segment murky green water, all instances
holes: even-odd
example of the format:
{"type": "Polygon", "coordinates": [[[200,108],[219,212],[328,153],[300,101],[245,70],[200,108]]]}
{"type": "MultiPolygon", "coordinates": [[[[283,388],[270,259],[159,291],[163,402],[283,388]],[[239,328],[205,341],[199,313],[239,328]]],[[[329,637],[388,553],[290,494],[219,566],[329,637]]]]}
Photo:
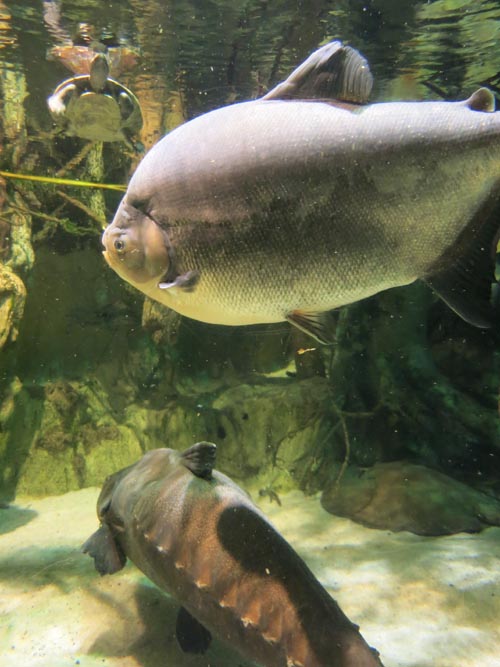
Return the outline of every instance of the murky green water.
{"type": "MultiPolygon", "coordinates": [[[[1,664],[52,667],[77,664],[129,667],[250,665],[219,637],[202,656],[182,653],[175,636],[178,602],[162,593],[133,566],[102,580],[79,547],[98,526],[94,503],[105,478],[158,446],[181,451],[204,439],[217,444],[217,468],[247,490],[379,654],[386,667],[494,667],[500,664],[500,490],[499,359],[497,330],[475,328],[458,317],[422,283],[393,289],[340,309],[332,316],[336,342],[326,348],[286,322],[227,328],[183,318],[148,299],[117,276],[102,259],[101,235],[120,202],[122,191],[75,186],[74,180],[126,186],[142,157],[167,131],[210,110],[264,95],[321,45],[337,38],[359,50],[368,60],[375,80],[371,100],[464,100],[482,85],[500,96],[500,2],[471,0],[276,1],[0,2],[0,192],[0,498],[1,664]],[[144,124],[128,142],[92,142],[60,130],[49,113],[47,100],[61,82],[85,71],[84,60],[97,43],[116,59],[110,74],[138,98],[144,124]],[[75,49],[80,22],[94,42],[75,49]],[[55,182],[12,178],[12,174],[59,179],[55,182]]],[[[444,212],[455,192],[441,193],[444,212]]],[[[354,667],[338,660],[327,667],[354,667]]]]}

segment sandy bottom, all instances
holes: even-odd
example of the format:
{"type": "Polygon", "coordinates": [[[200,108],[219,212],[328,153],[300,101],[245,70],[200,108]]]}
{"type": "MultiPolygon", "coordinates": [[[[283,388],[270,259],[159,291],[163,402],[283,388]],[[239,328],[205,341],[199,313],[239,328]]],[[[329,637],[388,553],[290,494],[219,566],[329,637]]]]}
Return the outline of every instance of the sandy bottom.
{"type": "MultiPolygon", "coordinates": [[[[423,538],[407,533],[396,534],[364,528],[348,520],[334,517],[322,510],[318,497],[304,497],[299,491],[283,495],[281,507],[262,498],[261,507],[301,555],[351,619],[360,625],[365,639],[380,651],[385,667],[500,667],[500,528],[491,528],[477,535],[462,534],[439,538],[423,538]]],[[[177,609],[175,602],[159,591],[131,564],[114,576],[99,578],[90,559],[79,552],[80,544],[98,527],[94,510],[98,489],[87,489],[62,496],[35,500],[19,498],[15,507],[0,512],[0,664],[4,667],[98,667],[246,667],[250,665],[216,640],[204,657],[183,656],[173,636],[177,609]]]]}

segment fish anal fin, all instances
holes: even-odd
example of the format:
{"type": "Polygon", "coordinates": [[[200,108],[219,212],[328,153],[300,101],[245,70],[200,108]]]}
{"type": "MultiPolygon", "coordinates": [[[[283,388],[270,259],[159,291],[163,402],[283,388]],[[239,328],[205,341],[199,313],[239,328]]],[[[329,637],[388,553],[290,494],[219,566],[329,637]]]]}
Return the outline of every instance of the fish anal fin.
{"type": "Polygon", "coordinates": [[[463,102],[465,106],[474,111],[486,112],[491,113],[495,111],[495,97],[491,91],[487,88],[483,87],[475,91],[468,99],[463,102]]]}
{"type": "Polygon", "coordinates": [[[486,202],[478,209],[472,220],[452,248],[448,250],[428,273],[424,280],[462,319],[480,328],[491,328],[499,319],[498,305],[495,301],[494,293],[496,285],[495,272],[496,249],[500,233],[500,184],[496,185],[486,202]]]}
{"type": "Polygon", "coordinates": [[[186,450],[181,454],[182,463],[194,474],[199,477],[210,480],[212,476],[212,472],[215,465],[216,455],[216,444],[203,441],[195,444],[186,450]]]}
{"type": "Polygon", "coordinates": [[[187,653],[202,654],[206,652],[209,647],[212,638],[210,632],[182,606],[177,614],[176,629],[176,638],[182,650],[187,653]]]}
{"type": "Polygon", "coordinates": [[[313,312],[298,310],[294,310],[286,315],[286,320],[296,327],[312,337],[322,344],[327,345],[335,343],[335,322],[331,311],[313,312]]]}
{"type": "Polygon", "coordinates": [[[367,102],[373,85],[373,79],[367,60],[358,52],[349,46],[345,46],[339,41],[333,41],[316,50],[283,82],[279,84],[264,96],[263,100],[306,99],[312,99],[328,101],[335,100],[360,104],[367,102]]]}
{"type": "Polygon", "coordinates": [[[107,574],[113,574],[120,570],[125,566],[127,558],[121,547],[114,537],[109,527],[105,523],[99,529],[90,536],[82,546],[82,553],[88,553],[94,560],[95,569],[102,575],[107,574]]]}

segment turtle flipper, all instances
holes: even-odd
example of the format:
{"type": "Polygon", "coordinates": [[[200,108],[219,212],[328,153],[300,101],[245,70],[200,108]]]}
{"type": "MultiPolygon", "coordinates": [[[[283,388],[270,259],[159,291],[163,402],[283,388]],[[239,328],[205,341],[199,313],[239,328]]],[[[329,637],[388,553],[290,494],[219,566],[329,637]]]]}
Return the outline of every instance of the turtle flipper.
{"type": "Polygon", "coordinates": [[[56,116],[64,116],[71,97],[75,94],[77,88],[75,84],[68,84],[52,95],[48,98],[47,102],[50,112],[56,116]]]}

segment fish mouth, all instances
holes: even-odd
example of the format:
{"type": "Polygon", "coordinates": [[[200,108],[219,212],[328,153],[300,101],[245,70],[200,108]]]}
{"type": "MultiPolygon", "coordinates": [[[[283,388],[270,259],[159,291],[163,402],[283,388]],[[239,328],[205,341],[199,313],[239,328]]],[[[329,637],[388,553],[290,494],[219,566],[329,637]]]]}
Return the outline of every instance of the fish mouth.
{"type": "Polygon", "coordinates": [[[107,242],[106,244],[108,234],[110,229],[111,225],[107,225],[103,231],[101,237],[101,242],[104,247],[107,248],[107,242]]]}
{"type": "Polygon", "coordinates": [[[102,254],[106,262],[110,267],[111,265],[111,263],[108,251],[103,249],[102,254]]]}
{"type": "Polygon", "coordinates": [[[102,252],[104,258],[106,262],[110,267],[112,266],[111,259],[108,249],[108,237],[110,226],[109,224],[104,230],[101,237],[101,242],[104,249],[102,252]]]}

